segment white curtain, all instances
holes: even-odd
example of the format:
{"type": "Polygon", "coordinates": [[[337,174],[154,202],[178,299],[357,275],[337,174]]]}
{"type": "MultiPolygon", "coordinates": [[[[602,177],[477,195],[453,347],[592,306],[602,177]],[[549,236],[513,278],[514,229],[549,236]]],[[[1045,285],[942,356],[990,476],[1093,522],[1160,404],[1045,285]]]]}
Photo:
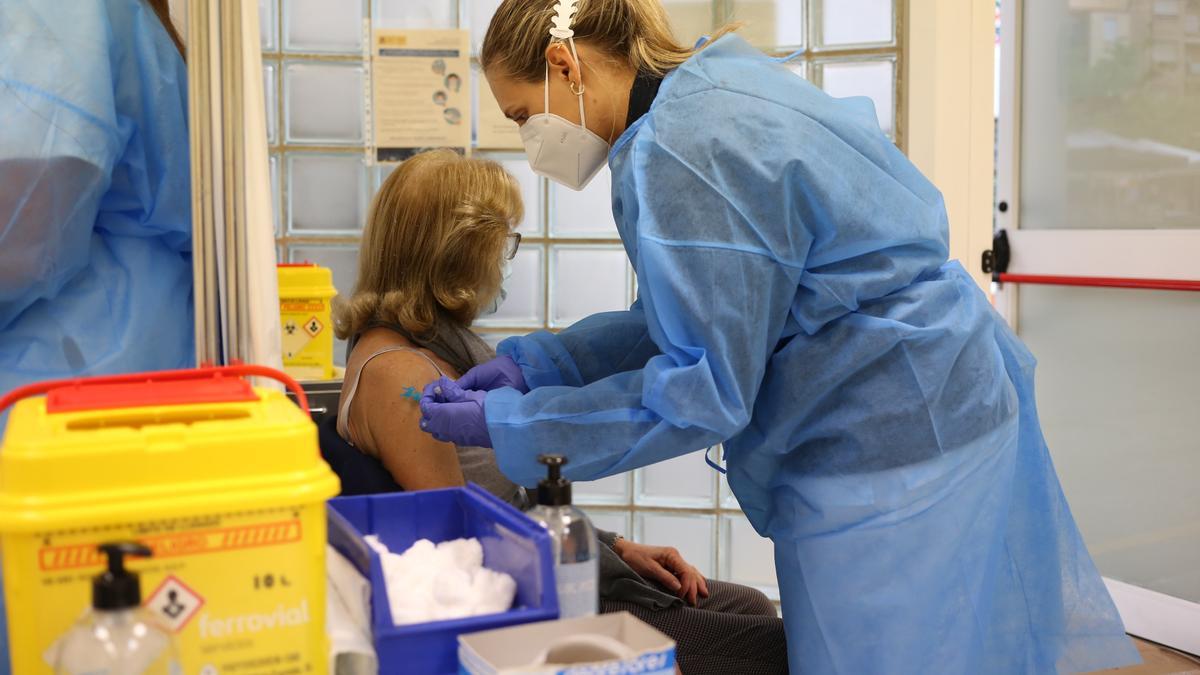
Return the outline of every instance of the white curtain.
{"type": "MultiPolygon", "coordinates": [[[[212,256],[196,263],[213,266],[219,295],[208,300],[227,308],[231,305],[229,294],[236,295],[236,306],[245,307],[244,324],[236,335],[231,333],[227,325],[207,327],[222,336],[222,354],[240,354],[245,362],[282,369],[273,209],[278,206],[272,201],[263,85],[258,3],[237,2],[241,15],[241,36],[231,36],[242,40],[243,82],[242,100],[244,106],[242,128],[244,139],[241,156],[225,159],[240,162],[244,169],[245,222],[240,224],[246,233],[242,241],[228,241],[221,226],[211,233],[212,256]],[[246,268],[240,282],[231,286],[226,281],[226,268],[231,246],[244,246],[246,268]]],[[[187,0],[170,0],[171,16],[180,34],[187,37],[189,17],[187,0]]],[[[219,96],[213,96],[211,111],[214,132],[219,133],[221,116],[219,96]]],[[[209,33],[210,52],[219,54],[222,37],[214,24],[209,33]]],[[[213,318],[224,315],[213,307],[202,307],[198,296],[197,313],[213,318]]],[[[233,196],[221,194],[223,187],[218,183],[211,186],[217,200],[233,196]]],[[[204,195],[193,194],[193,199],[207,199],[204,195]]],[[[269,380],[257,384],[271,385],[269,380]]]]}
{"type": "Polygon", "coordinates": [[[273,211],[278,205],[273,203],[269,169],[267,132],[258,7],[255,2],[242,2],[243,30],[245,101],[245,151],[247,210],[247,286],[236,290],[248,304],[250,321],[246,351],[248,362],[282,369],[278,287],[277,282],[273,211]]]}

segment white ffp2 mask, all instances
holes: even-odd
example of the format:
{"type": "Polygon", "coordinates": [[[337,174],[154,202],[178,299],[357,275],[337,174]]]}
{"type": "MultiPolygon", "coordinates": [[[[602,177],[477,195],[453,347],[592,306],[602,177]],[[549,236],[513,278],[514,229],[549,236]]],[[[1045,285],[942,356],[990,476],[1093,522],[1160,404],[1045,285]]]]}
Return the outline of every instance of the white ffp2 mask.
{"type": "MultiPolygon", "coordinates": [[[[557,115],[549,113],[548,106],[548,63],[544,87],[544,113],[532,115],[519,130],[531,168],[537,174],[555,181],[576,191],[582,190],[594,177],[604,165],[610,148],[606,141],[586,128],[582,87],[578,95],[581,124],[577,125],[557,115]]],[[[575,55],[574,42],[570,40],[572,54],[575,55]]]]}

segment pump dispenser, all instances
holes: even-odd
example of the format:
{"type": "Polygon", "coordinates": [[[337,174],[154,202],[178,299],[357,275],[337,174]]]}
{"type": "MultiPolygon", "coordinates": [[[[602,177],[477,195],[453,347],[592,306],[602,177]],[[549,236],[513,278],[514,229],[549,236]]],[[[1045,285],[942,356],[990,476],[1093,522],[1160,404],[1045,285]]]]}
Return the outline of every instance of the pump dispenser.
{"type": "Polygon", "coordinates": [[[59,675],[171,675],[180,673],[176,646],[170,633],[142,606],[139,574],[125,569],[125,557],[130,556],[149,557],[152,553],[148,547],[132,542],[102,543],[98,548],[107,558],[107,570],[93,578],[91,608],[45,655],[59,675]]]}
{"type": "Polygon", "coordinates": [[[539,456],[538,461],[547,467],[547,478],[539,482],[537,489],[537,505],[527,513],[548,531],[552,540],[556,580],[561,619],[595,615],[598,607],[598,567],[599,545],[595,530],[589,519],[572,505],[571,482],[561,476],[562,467],[569,461],[562,455],[547,454],[539,456]]]}
{"type": "Polygon", "coordinates": [[[537,493],[539,505],[548,506],[563,506],[572,504],[572,490],[570,481],[561,477],[561,467],[569,461],[561,455],[539,455],[538,462],[547,466],[548,474],[547,478],[539,482],[537,493]]]}
{"type": "Polygon", "coordinates": [[[124,565],[125,555],[148,557],[152,555],[150,548],[134,543],[106,543],[99,546],[99,550],[107,556],[107,570],[93,578],[92,591],[94,609],[107,610],[121,610],[139,606],[141,602],[140,579],[138,575],[127,570],[124,565]]]}

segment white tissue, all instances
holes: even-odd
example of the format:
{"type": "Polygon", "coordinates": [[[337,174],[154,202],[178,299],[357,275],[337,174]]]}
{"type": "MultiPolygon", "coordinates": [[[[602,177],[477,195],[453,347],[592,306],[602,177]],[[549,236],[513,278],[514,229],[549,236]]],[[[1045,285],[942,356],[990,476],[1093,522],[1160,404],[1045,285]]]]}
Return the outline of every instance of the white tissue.
{"type": "Polygon", "coordinates": [[[483,568],[483,551],[478,539],[460,539],[435,545],[429,540],[419,540],[402,554],[391,553],[375,535],[368,535],[364,539],[380,556],[393,623],[398,625],[459,618],[507,611],[511,607],[517,586],[511,576],[483,568]]]}

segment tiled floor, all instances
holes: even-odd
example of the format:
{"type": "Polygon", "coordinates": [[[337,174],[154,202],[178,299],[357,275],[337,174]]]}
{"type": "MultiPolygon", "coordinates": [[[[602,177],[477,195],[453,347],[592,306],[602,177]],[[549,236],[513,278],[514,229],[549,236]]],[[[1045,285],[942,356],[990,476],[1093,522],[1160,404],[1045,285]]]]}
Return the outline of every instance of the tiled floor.
{"type": "Polygon", "coordinates": [[[1127,675],[1200,675],[1200,658],[1189,656],[1134,638],[1144,663],[1140,665],[1101,671],[1095,673],[1127,675]]]}

